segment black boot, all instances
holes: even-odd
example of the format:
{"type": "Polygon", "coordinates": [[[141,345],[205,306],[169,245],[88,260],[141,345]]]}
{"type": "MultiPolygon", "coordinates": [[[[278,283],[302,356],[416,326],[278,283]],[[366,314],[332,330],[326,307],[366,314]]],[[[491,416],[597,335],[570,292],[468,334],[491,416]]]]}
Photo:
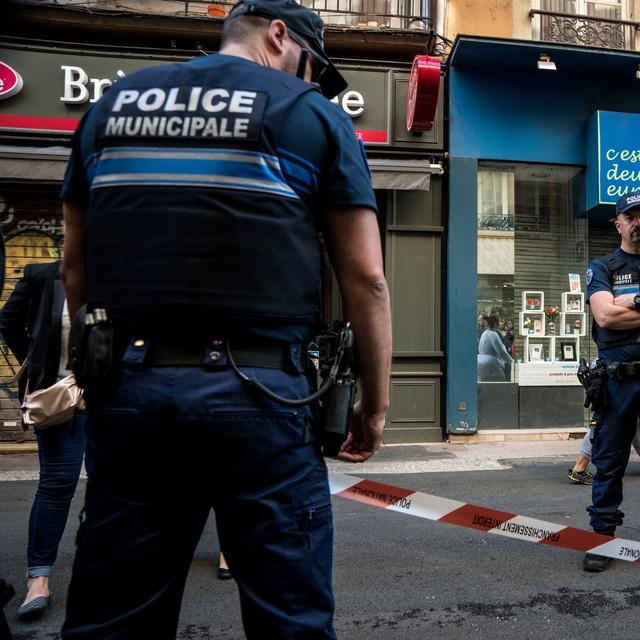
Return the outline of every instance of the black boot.
{"type": "Polygon", "coordinates": [[[604,556],[590,553],[586,553],[583,562],[583,567],[585,571],[592,572],[601,572],[607,569],[612,560],[611,558],[604,556]]]}

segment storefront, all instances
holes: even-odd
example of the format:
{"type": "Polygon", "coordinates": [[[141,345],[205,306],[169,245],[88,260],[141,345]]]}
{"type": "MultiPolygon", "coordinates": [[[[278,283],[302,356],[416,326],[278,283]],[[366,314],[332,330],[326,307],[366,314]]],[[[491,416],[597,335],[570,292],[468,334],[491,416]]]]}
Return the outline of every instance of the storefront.
{"type": "MultiPolygon", "coordinates": [[[[441,316],[442,283],[441,262],[443,230],[441,196],[443,142],[442,99],[436,124],[430,133],[407,133],[405,122],[409,66],[345,60],[338,63],[351,86],[334,101],[353,119],[356,134],[366,146],[380,210],[380,222],[385,248],[386,271],[394,301],[394,366],[389,441],[438,441],[442,439],[441,407],[443,360],[441,316]]],[[[84,112],[120,77],[142,66],[189,59],[190,54],[165,50],[141,50],[106,47],[79,47],[7,38],[0,42],[0,76],[6,89],[17,75],[21,80],[12,91],[0,92],[0,214],[7,245],[8,269],[3,301],[10,294],[26,263],[59,259],[62,235],[60,207],[57,196],[64,173],[71,135],[84,112]]],[[[4,345],[0,372],[1,404],[0,419],[0,439],[22,437],[17,422],[15,390],[8,382],[18,366],[4,345]]],[[[338,295],[329,287],[327,293],[329,314],[339,313],[338,295]]]]}
{"type": "Polygon", "coordinates": [[[630,150],[638,149],[640,132],[629,119],[640,111],[639,54],[582,47],[460,36],[450,56],[449,95],[450,117],[450,162],[447,315],[447,430],[452,433],[471,433],[479,429],[571,428],[584,426],[583,391],[576,378],[579,357],[595,358],[595,347],[590,337],[591,318],[584,300],[586,268],[591,258],[610,252],[618,246],[618,236],[610,221],[618,194],[640,188],[640,173],[634,168],[630,150]]]}

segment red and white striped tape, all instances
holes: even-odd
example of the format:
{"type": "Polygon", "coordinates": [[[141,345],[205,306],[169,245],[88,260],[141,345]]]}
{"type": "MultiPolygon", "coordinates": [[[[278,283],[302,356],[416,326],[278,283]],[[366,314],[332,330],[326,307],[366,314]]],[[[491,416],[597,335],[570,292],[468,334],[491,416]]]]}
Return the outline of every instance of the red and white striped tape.
{"type": "Polygon", "coordinates": [[[626,561],[640,562],[640,542],[613,537],[498,510],[409,490],[390,485],[330,471],[329,476],[331,493],[344,498],[412,516],[461,526],[511,538],[583,552],[588,552],[626,561]]]}

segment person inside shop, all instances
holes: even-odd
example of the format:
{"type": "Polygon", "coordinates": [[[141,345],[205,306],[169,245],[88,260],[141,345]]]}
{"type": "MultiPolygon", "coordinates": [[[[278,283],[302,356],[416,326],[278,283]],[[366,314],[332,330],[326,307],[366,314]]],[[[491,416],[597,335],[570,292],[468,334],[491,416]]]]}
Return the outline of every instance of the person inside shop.
{"type": "Polygon", "coordinates": [[[500,333],[500,323],[498,315],[490,315],[487,319],[487,327],[481,335],[478,347],[478,380],[482,382],[504,382],[510,380],[511,365],[513,360],[505,346],[500,333]]]}
{"type": "Polygon", "coordinates": [[[500,332],[501,338],[503,342],[508,353],[511,355],[512,359],[515,358],[515,336],[513,324],[513,320],[507,320],[502,326],[500,332]]]}
{"type": "Polygon", "coordinates": [[[87,302],[93,336],[113,334],[112,369],[99,349],[84,361],[106,365],[106,374],[79,379],[88,391],[88,449],[91,461],[62,638],[66,640],[170,639],[176,636],[184,586],[195,549],[211,508],[215,509],[218,538],[239,590],[245,636],[250,640],[276,638],[334,639],[332,572],[333,527],[327,469],[319,447],[319,427],[310,406],[286,406],[279,398],[300,399],[310,395],[312,387],[305,371],[306,347],[320,325],[323,257],[318,231],[322,230],[341,291],[344,317],[352,327],[360,390],[338,458],[346,462],[365,462],[380,448],[388,405],[391,356],[391,318],[374,194],[364,152],[348,116],[328,101],[346,88],[346,83],[323,49],[324,24],[318,14],[291,0],[240,0],[225,20],[220,52],[186,62],[147,68],[123,77],[86,114],[76,132],[62,194],[66,236],[63,273],[72,316],[87,302]]]}
{"type": "MultiPolygon", "coordinates": [[[[78,481],[85,451],[85,416],[81,411],[70,421],[57,425],[35,430],[40,467],[38,484],[29,519],[27,551],[27,593],[17,613],[22,620],[31,620],[40,616],[51,604],[50,579],[78,481]]],[[[29,393],[48,387],[71,373],[68,369],[69,314],[60,273],[60,262],[44,264],[28,264],[0,313],[0,334],[18,361],[26,364],[25,374],[19,379],[19,399],[23,400],[26,387],[29,393]]]]}
{"type": "Polygon", "coordinates": [[[480,313],[477,319],[477,339],[478,345],[483,332],[486,330],[487,326],[488,315],[484,313],[480,313]]]}
{"type": "MultiPolygon", "coordinates": [[[[597,344],[598,358],[596,369],[591,371],[587,394],[595,413],[595,423],[592,428],[592,461],[596,469],[592,485],[592,503],[588,508],[591,526],[595,532],[613,536],[617,527],[622,526],[624,514],[621,510],[623,479],[636,429],[640,406],[640,193],[630,193],[621,197],[616,204],[614,224],[620,237],[620,247],[612,253],[595,259],[590,263],[586,274],[587,298],[593,317],[592,335],[597,344]]],[[[598,572],[605,570],[612,560],[598,554],[587,553],[582,561],[585,571],[598,572]]]]}

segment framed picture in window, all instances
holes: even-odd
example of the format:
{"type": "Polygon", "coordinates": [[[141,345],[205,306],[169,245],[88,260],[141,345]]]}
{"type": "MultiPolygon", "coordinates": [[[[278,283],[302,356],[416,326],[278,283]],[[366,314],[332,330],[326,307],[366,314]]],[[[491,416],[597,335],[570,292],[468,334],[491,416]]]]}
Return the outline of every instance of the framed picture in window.
{"type": "Polygon", "coordinates": [[[561,345],[562,360],[567,361],[576,361],[576,346],[574,342],[562,342],[561,345]]]}
{"type": "Polygon", "coordinates": [[[573,295],[567,295],[567,301],[566,306],[568,311],[583,312],[582,305],[582,297],[573,295]]]}
{"type": "Polygon", "coordinates": [[[533,331],[534,335],[542,335],[543,333],[543,322],[541,318],[534,318],[533,323],[533,331]]]}
{"type": "Polygon", "coordinates": [[[529,344],[529,361],[541,361],[544,359],[543,344],[529,344]]]}

